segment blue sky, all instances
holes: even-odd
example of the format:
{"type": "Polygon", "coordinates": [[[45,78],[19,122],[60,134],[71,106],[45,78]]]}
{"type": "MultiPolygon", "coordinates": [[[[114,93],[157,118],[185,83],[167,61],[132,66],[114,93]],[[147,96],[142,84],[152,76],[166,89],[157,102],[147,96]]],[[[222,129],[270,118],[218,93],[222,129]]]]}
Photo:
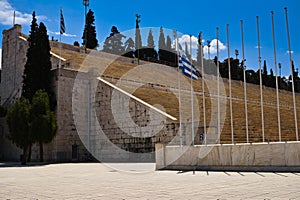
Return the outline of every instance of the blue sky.
{"type": "MultiPolygon", "coordinates": [[[[288,7],[292,52],[296,68],[300,67],[300,16],[299,12],[300,6],[300,1],[294,0],[229,0],[201,1],[197,0],[183,1],[173,0],[175,1],[154,0],[150,1],[142,0],[132,0],[124,1],[118,0],[110,1],[90,0],[90,7],[95,13],[95,22],[97,30],[97,37],[100,43],[109,35],[111,26],[116,25],[120,31],[127,31],[135,27],[135,13],[141,14],[141,27],[158,27],[163,26],[168,34],[167,29],[175,29],[184,34],[190,34],[197,37],[198,33],[202,31],[204,40],[211,40],[215,39],[216,27],[219,27],[219,40],[224,46],[220,53],[220,60],[225,59],[227,54],[226,46],[226,38],[225,25],[229,24],[230,45],[231,55],[234,58],[234,50],[238,49],[241,56],[241,43],[240,20],[244,20],[245,44],[245,54],[247,67],[256,70],[258,65],[256,23],[256,16],[260,17],[261,48],[262,59],[267,61],[268,69],[274,68],[271,17],[270,11],[274,10],[277,58],[277,62],[282,64],[282,75],[289,75],[289,67],[287,49],[287,38],[285,22],[284,7],[288,7]]],[[[50,39],[53,35],[57,40],[60,37],[54,33],[59,31],[59,10],[62,6],[65,22],[67,35],[62,37],[62,41],[73,44],[74,41],[82,42],[81,38],[84,24],[84,8],[81,0],[66,0],[62,1],[54,0],[0,0],[0,31],[10,28],[12,23],[13,10],[15,9],[17,18],[16,22],[22,24],[23,28],[23,33],[28,34],[31,20],[31,14],[35,9],[39,22],[44,22],[49,32],[50,39]]],[[[143,43],[146,44],[147,31],[142,37],[144,38],[143,43]]],[[[182,40],[187,39],[184,35],[182,40]]],[[[211,58],[216,54],[212,53],[211,58]]],[[[155,37],[156,42],[159,40],[155,37]]]]}

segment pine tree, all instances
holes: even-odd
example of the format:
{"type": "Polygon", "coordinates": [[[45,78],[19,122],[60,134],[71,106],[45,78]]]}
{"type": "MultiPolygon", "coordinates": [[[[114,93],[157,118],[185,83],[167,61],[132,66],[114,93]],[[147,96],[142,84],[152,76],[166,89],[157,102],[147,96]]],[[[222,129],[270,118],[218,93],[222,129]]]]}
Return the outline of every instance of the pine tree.
{"type": "Polygon", "coordinates": [[[153,48],[154,50],[155,46],[154,39],[153,38],[152,29],[149,30],[148,39],[147,38],[148,45],[147,43],[148,48],[153,48]]]}
{"type": "MultiPolygon", "coordinates": [[[[51,59],[49,39],[47,34],[47,30],[44,24],[42,22],[38,28],[35,16],[35,12],[33,12],[33,18],[31,26],[31,29],[28,41],[29,43],[29,47],[27,51],[27,60],[25,66],[23,78],[23,87],[22,96],[26,98],[31,102],[34,94],[40,89],[45,90],[51,98],[54,97],[51,84],[51,66],[52,68],[51,59]]],[[[54,109],[54,99],[51,103],[51,108],[54,109]]]]}
{"type": "Polygon", "coordinates": [[[123,45],[122,39],[126,37],[125,36],[121,34],[118,30],[116,26],[112,26],[111,31],[111,33],[109,37],[107,37],[104,43],[103,47],[103,51],[110,53],[116,54],[118,55],[122,55],[125,51],[125,47],[123,45]]]}
{"type": "Polygon", "coordinates": [[[171,40],[170,36],[167,36],[166,43],[166,50],[171,52],[172,50],[172,45],[171,47],[172,43],[171,45],[171,40]]]}
{"type": "Polygon", "coordinates": [[[264,62],[262,74],[262,84],[265,85],[266,85],[268,80],[267,81],[268,77],[268,74],[266,60],[264,60],[264,62]]]}
{"type": "Polygon", "coordinates": [[[83,40],[82,46],[83,45],[85,45],[86,48],[95,49],[97,46],[98,48],[98,41],[96,37],[96,29],[94,24],[95,20],[94,13],[90,8],[89,10],[86,17],[86,22],[82,38],[83,40]]]}
{"type": "Polygon", "coordinates": [[[162,27],[160,27],[160,33],[159,37],[158,46],[159,50],[162,49],[166,49],[165,39],[164,32],[162,27]]]}
{"type": "Polygon", "coordinates": [[[267,69],[266,60],[264,60],[263,70],[262,73],[263,75],[267,75],[268,74],[267,69]]]}
{"type": "Polygon", "coordinates": [[[147,44],[147,48],[144,48],[142,51],[147,59],[155,59],[156,61],[157,57],[157,51],[155,49],[155,43],[153,38],[152,29],[150,29],[148,35],[147,44]]]}
{"type": "Polygon", "coordinates": [[[26,54],[27,58],[27,60],[24,69],[23,81],[22,96],[30,100],[30,102],[34,94],[37,89],[35,88],[39,85],[36,85],[35,81],[36,73],[35,69],[37,65],[37,63],[35,59],[38,54],[37,40],[38,28],[35,12],[33,12],[32,17],[31,29],[29,35],[28,41],[29,47],[26,54]]]}
{"type": "Polygon", "coordinates": [[[134,51],[135,45],[133,40],[131,37],[125,41],[125,52],[124,56],[132,58],[134,57],[134,51]]]}
{"type": "Polygon", "coordinates": [[[272,68],[270,70],[270,76],[273,77],[274,77],[274,74],[272,68]]]}
{"type": "Polygon", "coordinates": [[[158,49],[159,60],[162,61],[164,61],[168,60],[166,58],[166,48],[165,39],[164,32],[162,27],[160,27],[160,32],[158,44],[159,51],[158,49]]]}
{"type": "Polygon", "coordinates": [[[47,34],[47,30],[44,24],[41,22],[39,26],[38,36],[39,58],[38,62],[40,66],[39,69],[40,82],[40,86],[38,89],[46,90],[45,91],[49,96],[53,95],[53,94],[51,82],[51,70],[52,66],[51,61],[51,57],[50,50],[51,50],[49,42],[49,38],[47,34]]]}

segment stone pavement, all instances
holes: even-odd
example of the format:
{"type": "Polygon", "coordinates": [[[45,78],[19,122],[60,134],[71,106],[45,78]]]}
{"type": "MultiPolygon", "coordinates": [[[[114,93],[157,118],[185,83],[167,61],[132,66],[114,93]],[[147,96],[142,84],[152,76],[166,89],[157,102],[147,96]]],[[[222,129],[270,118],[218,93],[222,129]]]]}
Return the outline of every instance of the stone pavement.
{"type": "Polygon", "coordinates": [[[74,163],[70,164],[55,164],[36,166],[24,167],[12,165],[0,165],[0,199],[121,199],[119,200],[128,199],[300,199],[300,173],[257,173],[243,172],[239,173],[235,172],[210,172],[203,171],[189,172],[167,171],[157,171],[138,173],[134,173],[134,171],[121,172],[108,167],[103,164],[91,163],[74,163]]]}

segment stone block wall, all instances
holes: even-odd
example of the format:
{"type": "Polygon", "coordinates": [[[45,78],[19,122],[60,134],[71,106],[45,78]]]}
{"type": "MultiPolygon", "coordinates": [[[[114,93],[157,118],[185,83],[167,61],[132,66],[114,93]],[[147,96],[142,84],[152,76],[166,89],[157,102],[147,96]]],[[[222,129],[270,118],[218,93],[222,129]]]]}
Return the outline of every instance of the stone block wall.
{"type": "MultiPolygon", "coordinates": [[[[107,85],[97,80],[94,85],[94,90],[89,94],[88,84],[89,80],[86,73],[65,69],[55,70],[54,80],[54,84],[57,100],[57,107],[56,114],[58,126],[56,138],[50,144],[46,144],[44,151],[46,161],[71,161],[72,159],[82,161],[87,160],[89,155],[87,148],[98,159],[106,160],[113,158],[118,159],[112,161],[128,161],[131,153],[138,156],[133,160],[154,161],[155,157],[154,153],[155,149],[155,143],[159,142],[166,143],[179,142],[174,140],[175,136],[178,135],[178,123],[167,120],[143,105],[131,99],[122,93],[118,92],[107,85]],[[83,74],[77,77],[76,81],[80,80],[79,88],[74,89],[74,82],[78,73],[83,74]],[[72,157],[72,147],[77,146],[77,158],[72,157]],[[78,113],[80,119],[76,121],[74,116],[78,113]],[[88,109],[90,109],[90,118],[88,122],[88,109]],[[120,107],[128,105],[128,110],[120,107]],[[90,102],[88,107],[88,95],[90,95],[90,102]],[[139,154],[144,154],[144,157],[142,159],[139,154]],[[81,102],[75,105],[74,101],[81,102]]],[[[38,149],[36,146],[32,157],[38,159],[38,149]]]]}
{"type": "Polygon", "coordinates": [[[24,68],[26,61],[26,54],[28,46],[26,39],[21,35],[22,27],[16,24],[10,29],[2,31],[2,67],[0,88],[1,104],[8,103],[8,101],[13,101],[14,96],[19,97],[22,89],[22,79],[24,68]]]}
{"type": "Polygon", "coordinates": [[[273,143],[267,143],[239,144],[233,145],[229,144],[217,145],[212,145],[182,146],[168,146],[161,144],[156,144],[156,165],[157,169],[195,170],[220,170],[225,171],[229,170],[242,171],[300,171],[300,142],[275,142],[273,143]]]}

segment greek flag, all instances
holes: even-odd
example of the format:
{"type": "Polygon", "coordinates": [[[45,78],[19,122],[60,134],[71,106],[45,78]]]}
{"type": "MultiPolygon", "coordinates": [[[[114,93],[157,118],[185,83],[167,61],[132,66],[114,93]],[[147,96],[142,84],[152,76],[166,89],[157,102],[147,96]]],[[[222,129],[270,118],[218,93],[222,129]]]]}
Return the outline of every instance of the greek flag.
{"type": "Polygon", "coordinates": [[[65,27],[64,20],[62,12],[62,9],[60,9],[60,34],[66,33],[65,32],[65,27]]]}
{"type": "Polygon", "coordinates": [[[180,51],[179,49],[178,55],[179,53],[179,61],[178,66],[181,71],[182,69],[182,73],[190,78],[192,77],[194,80],[198,80],[198,78],[195,67],[194,67],[186,56],[181,49],[180,51]]]}

